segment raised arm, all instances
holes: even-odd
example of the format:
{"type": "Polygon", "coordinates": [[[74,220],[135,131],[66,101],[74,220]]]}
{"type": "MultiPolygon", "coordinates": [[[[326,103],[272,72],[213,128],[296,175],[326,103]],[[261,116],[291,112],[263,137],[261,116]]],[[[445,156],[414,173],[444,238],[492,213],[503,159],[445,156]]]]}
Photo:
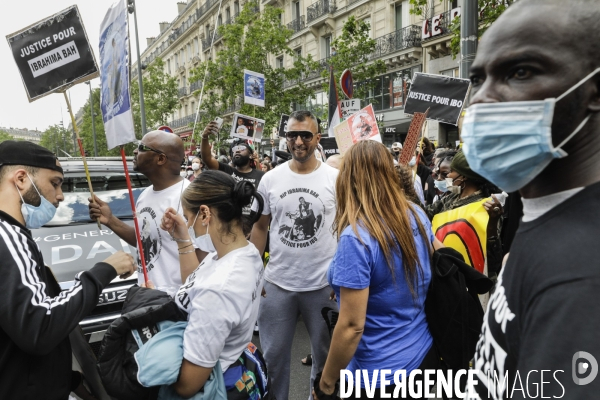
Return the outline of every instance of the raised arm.
{"type": "Polygon", "coordinates": [[[209,140],[209,135],[212,134],[217,135],[219,130],[217,123],[213,121],[208,124],[202,134],[201,147],[201,153],[202,159],[209,169],[215,170],[219,170],[219,164],[218,160],[213,157],[211,151],[209,140]]]}

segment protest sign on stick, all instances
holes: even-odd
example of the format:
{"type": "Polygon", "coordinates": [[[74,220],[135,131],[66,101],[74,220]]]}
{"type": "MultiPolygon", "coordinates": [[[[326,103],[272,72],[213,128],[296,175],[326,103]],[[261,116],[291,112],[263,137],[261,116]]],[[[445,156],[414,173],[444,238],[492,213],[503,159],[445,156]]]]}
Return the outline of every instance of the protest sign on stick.
{"type": "Polygon", "coordinates": [[[247,70],[244,70],[244,102],[247,104],[251,104],[256,106],[265,107],[265,79],[263,74],[262,74],[247,70]]]}
{"type": "Polygon", "coordinates": [[[113,4],[106,14],[100,28],[100,40],[99,44],[100,54],[101,86],[101,97],[100,106],[104,123],[108,149],[136,141],[130,97],[130,73],[128,16],[126,0],[120,0],[113,4]]]}
{"type": "Polygon", "coordinates": [[[404,112],[407,114],[413,114],[416,112],[424,113],[428,109],[430,110],[427,118],[455,125],[457,125],[460,114],[465,103],[470,86],[470,81],[466,79],[455,78],[442,75],[436,75],[421,73],[415,73],[411,83],[411,87],[406,100],[404,112]]]}
{"type": "Polygon", "coordinates": [[[6,36],[22,79],[29,102],[34,101],[53,92],[61,92],[78,83],[84,82],[99,76],[96,61],[88,40],[77,6],[74,5],[66,9],[16,32],[6,36]]]}
{"type": "Polygon", "coordinates": [[[428,109],[423,113],[415,112],[408,131],[406,139],[403,145],[401,153],[398,160],[399,163],[405,165],[409,162],[414,155],[419,137],[422,135],[422,129],[428,115],[429,109],[428,109]]]}
{"type": "Polygon", "coordinates": [[[278,133],[279,137],[284,138],[286,137],[287,127],[288,122],[289,118],[289,115],[282,114],[280,120],[279,126],[278,129],[278,133]]]}
{"type": "Polygon", "coordinates": [[[360,107],[361,101],[360,99],[351,99],[349,100],[343,100],[339,102],[340,106],[341,114],[341,118],[343,119],[347,119],[352,115],[360,111],[360,107]]]}
{"type": "Polygon", "coordinates": [[[257,134],[262,138],[262,132],[264,128],[265,121],[260,119],[236,113],[235,113],[233,117],[233,121],[230,136],[235,137],[246,140],[254,140],[257,134]]]}
{"type": "Polygon", "coordinates": [[[374,140],[382,143],[382,141],[372,105],[370,103],[369,105],[351,116],[346,120],[342,122],[333,128],[334,135],[336,139],[340,153],[342,155],[355,143],[362,140],[374,140]]]}

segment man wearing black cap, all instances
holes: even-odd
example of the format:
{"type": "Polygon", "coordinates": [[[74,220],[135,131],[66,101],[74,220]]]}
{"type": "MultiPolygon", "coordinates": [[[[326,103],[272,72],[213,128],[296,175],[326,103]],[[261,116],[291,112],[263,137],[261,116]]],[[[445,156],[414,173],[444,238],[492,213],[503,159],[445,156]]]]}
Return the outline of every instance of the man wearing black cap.
{"type": "MultiPolygon", "coordinates": [[[[229,166],[228,164],[222,163],[212,156],[210,144],[208,139],[210,134],[217,135],[219,130],[217,123],[213,121],[207,125],[202,135],[201,148],[201,154],[206,166],[210,169],[219,170],[231,175],[238,181],[249,181],[257,188],[265,172],[259,170],[251,167],[252,157],[254,150],[248,143],[242,142],[232,147],[232,162],[234,167],[229,166]]],[[[245,216],[249,216],[251,212],[250,206],[244,208],[243,213],[245,216]]],[[[252,226],[244,226],[244,231],[248,234],[252,226]]]]}
{"type": "Polygon", "coordinates": [[[0,283],[0,399],[31,399],[66,400],[72,390],[81,389],[81,375],[71,372],[71,348],[68,335],[96,305],[103,288],[119,275],[123,278],[130,276],[135,269],[133,257],[121,251],[115,253],[89,270],[78,274],[72,288],[61,293],[61,289],[49,268],[45,266],[42,255],[29,230],[41,227],[52,219],[60,202],[64,199],[61,187],[63,180],[63,171],[54,154],[41,146],[28,142],[6,141],[0,144],[0,253],[2,276],[0,283]]]}

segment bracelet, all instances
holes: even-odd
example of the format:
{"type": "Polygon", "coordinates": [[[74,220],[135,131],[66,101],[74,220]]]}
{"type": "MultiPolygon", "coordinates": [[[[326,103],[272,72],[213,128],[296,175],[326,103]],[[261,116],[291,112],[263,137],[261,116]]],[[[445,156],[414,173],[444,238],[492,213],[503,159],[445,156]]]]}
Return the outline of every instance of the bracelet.
{"type": "Polygon", "coordinates": [[[193,249],[188,251],[183,252],[179,252],[180,255],[187,254],[195,252],[195,250],[193,249]]]}
{"type": "Polygon", "coordinates": [[[176,238],[172,236],[171,235],[171,240],[179,243],[183,243],[190,242],[191,244],[192,240],[190,239],[186,239],[176,238]]]}
{"type": "Polygon", "coordinates": [[[187,245],[186,245],[182,247],[178,247],[178,250],[181,250],[188,247],[193,246],[193,244],[189,244],[187,245]]]}

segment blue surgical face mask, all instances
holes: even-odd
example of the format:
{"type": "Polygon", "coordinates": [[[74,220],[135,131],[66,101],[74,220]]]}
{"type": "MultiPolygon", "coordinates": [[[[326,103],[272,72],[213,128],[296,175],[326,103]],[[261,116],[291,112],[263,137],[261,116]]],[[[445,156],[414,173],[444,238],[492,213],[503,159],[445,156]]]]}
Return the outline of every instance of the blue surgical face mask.
{"type": "Polygon", "coordinates": [[[41,202],[39,206],[35,206],[25,203],[17,187],[17,190],[22,201],[21,212],[24,219],[26,228],[31,229],[38,229],[50,221],[55,215],[57,208],[49,201],[45,197],[41,195],[35,184],[27,173],[28,177],[39,196],[40,196],[41,202]]]}
{"type": "Polygon", "coordinates": [[[411,167],[412,167],[416,165],[416,156],[413,156],[409,162],[408,164],[410,168],[411,167]]]}
{"type": "Polygon", "coordinates": [[[443,180],[434,180],[434,184],[435,186],[439,191],[444,193],[448,191],[447,187],[447,183],[445,179],[443,180]]]}
{"type": "Polygon", "coordinates": [[[216,251],[211,238],[208,232],[208,228],[209,224],[207,224],[207,229],[205,234],[197,237],[194,228],[196,222],[199,214],[198,212],[194,220],[194,222],[188,229],[189,234],[192,241],[198,249],[204,252],[211,253],[216,251]]]}
{"type": "Polygon", "coordinates": [[[554,158],[562,158],[569,155],[561,148],[585,126],[591,116],[587,116],[571,134],[555,148],[552,142],[552,126],[555,104],[599,72],[598,68],[556,99],[552,98],[538,101],[505,102],[478,104],[474,104],[467,109],[462,128],[463,151],[471,168],[491,182],[507,192],[517,191],[529,183],[548,166],[554,158]]]}

